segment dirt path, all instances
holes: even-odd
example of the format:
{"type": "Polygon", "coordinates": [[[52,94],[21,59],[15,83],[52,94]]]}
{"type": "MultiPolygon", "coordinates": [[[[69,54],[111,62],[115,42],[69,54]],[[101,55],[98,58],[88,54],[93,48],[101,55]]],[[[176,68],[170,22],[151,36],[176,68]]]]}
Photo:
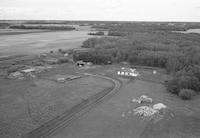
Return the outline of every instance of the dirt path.
{"type": "Polygon", "coordinates": [[[65,127],[71,123],[74,120],[78,118],[82,115],[86,113],[91,109],[98,105],[99,104],[104,100],[112,96],[117,92],[118,92],[121,87],[121,82],[117,80],[105,76],[99,75],[91,75],[97,77],[102,78],[111,82],[112,82],[113,86],[109,88],[88,98],[89,99],[84,100],[80,103],[69,110],[63,113],[62,115],[58,116],[52,120],[44,124],[38,128],[23,136],[21,137],[24,138],[41,138],[48,137],[53,134],[60,129],[61,129],[65,127]]]}

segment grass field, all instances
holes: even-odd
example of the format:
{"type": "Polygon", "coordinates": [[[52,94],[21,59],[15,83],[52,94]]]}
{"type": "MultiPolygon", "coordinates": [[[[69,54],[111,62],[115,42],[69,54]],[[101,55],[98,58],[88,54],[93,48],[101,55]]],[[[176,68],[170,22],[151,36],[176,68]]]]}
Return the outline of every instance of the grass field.
{"type": "Polygon", "coordinates": [[[99,78],[88,76],[75,80],[69,81],[65,83],[60,83],[51,79],[57,74],[66,74],[81,75],[76,73],[77,69],[70,65],[62,66],[61,67],[52,69],[48,71],[38,74],[38,77],[36,79],[26,80],[12,80],[0,78],[0,85],[1,88],[0,93],[0,112],[1,110],[0,119],[0,137],[5,138],[18,138],[22,135],[30,131],[48,121],[52,119],[56,116],[61,114],[65,111],[71,108],[82,101],[95,94],[111,86],[111,83],[99,78]]]}
{"type": "Polygon", "coordinates": [[[118,77],[116,74],[117,70],[121,68],[121,65],[94,66],[90,68],[79,68],[70,63],[56,66],[48,71],[38,74],[38,78],[29,80],[16,80],[0,79],[1,93],[0,92],[1,104],[0,108],[1,112],[0,120],[1,124],[0,129],[0,136],[16,138],[20,137],[21,135],[30,131],[65,111],[93,94],[97,93],[110,86],[110,83],[104,81],[104,80],[93,77],[86,77],[66,83],[57,83],[51,79],[57,74],[67,74],[78,75],[86,73],[100,74],[114,77],[122,81],[123,85],[120,91],[114,96],[92,110],[90,112],[79,119],[74,121],[71,125],[59,131],[51,137],[56,138],[69,138],[73,137],[90,138],[97,138],[108,137],[119,138],[123,137],[146,138],[150,137],[155,138],[166,137],[170,136],[178,138],[199,137],[199,122],[200,122],[199,118],[200,113],[199,109],[200,105],[199,96],[197,96],[190,101],[183,101],[178,97],[166,92],[164,85],[162,83],[168,76],[161,68],[156,75],[152,74],[153,69],[148,69],[142,66],[136,66],[141,75],[138,79],[131,79],[118,77]],[[163,103],[168,106],[174,117],[170,119],[166,118],[156,123],[152,123],[151,121],[144,122],[136,117],[132,114],[127,118],[122,117],[122,113],[126,112],[132,108],[131,99],[139,97],[142,95],[147,95],[152,98],[154,103],[163,103]]]}
{"type": "MultiPolygon", "coordinates": [[[[121,90],[113,97],[88,113],[88,114],[77,120],[70,126],[60,131],[51,138],[70,138],[74,137],[79,138],[103,138],[143,138],[169,138],[170,136],[174,138],[196,138],[200,136],[199,128],[200,128],[198,116],[200,115],[200,111],[198,110],[200,106],[200,101],[198,97],[191,101],[183,101],[179,98],[166,92],[165,87],[161,84],[147,81],[137,80],[131,80],[124,78],[117,78],[123,81],[123,86],[121,90]],[[154,103],[163,103],[168,106],[169,110],[174,114],[174,118],[166,118],[162,120],[157,123],[153,123],[150,121],[142,121],[132,114],[127,115],[127,111],[133,108],[133,106],[130,102],[132,98],[136,98],[142,95],[147,95],[152,98],[154,103]],[[126,113],[127,118],[122,117],[122,113],[126,113]]],[[[118,77],[113,74],[119,67],[117,66],[108,67],[100,67],[93,70],[95,72],[102,71],[108,74],[118,77]]],[[[152,77],[156,81],[163,81],[165,77],[161,73],[152,77]]],[[[147,71],[148,70],[139,69],[139,71],[143,73],[143,78],[150,76],[151,70],[147,71]]],[[[89,71],[92,72],[92,70],[89,71]]]]}
{"type": "Polygon", "coordinates": [[[185,101],[176,95],[171,94],[165,90],[164,81],[175,76],[173,71],[180,71],[186,65],[200,65],[199,47],[199,34],[192,34],[170,33],[174,30],[184,30],[183,26],[180,28],[177,26],[171,27],[167,25],[154,25],[150,23],[142,25],[134,24],[133,25],[124,23],[115,28],[115,25],[99,26],[109,30],[120,31],[124,36],[98,39],[87,41],[89,45],[97,41],[95,51],[91,50],[91,55],[87,53],[76,60],[82,60],[86,62],[92,62],[94,65],[82,67],[76,67],[75,63],[71,62],[72,54],[67,57],[61,52],[49,53],[51,51],[58,51],[58,49],[70,49],[79,48],[84,40],[93,36],[88,36],[89,26],[77,28],[76,25],[76,31],[63,31],[30,33],[14,35],[0,35],[0,58],[0,66],[0,137],[11,138],[17,138],[50,120],[56,116],[73,107],[90,96],[108,88],[111,84],[105,80],[91,76],[86,76],[87,73],[103,75],[119,80],[123,83],[121,90],[112,97],[101,104],[79,119],[74,121],[71,125],[57,132],[53,138],[117,138],[166,138],[170,137],[175,138],[196,138],[200,137],[200,109],[200,95],[195,95],[191,100],[185,101]],[[152,98],[154,103],[163,103],[169,108],[171,118],[167,117],[157,122],[149,121],[143,121],[132,114],[126,114],[125,118],[122,113],[126,113],[134,107],[130,99],[139,97],[142,95],[146,95],[152,98]],[[40,66],[45,67],[47,64],[53,68],[38,74],[34,77],[23,80],[6,79],[12,72],[19,71],[25,67],[40,66]],[[119,77],[116,73],[123,66],[135,68],[139,71],[140,76],[136,78],[131,78],[119,77]],[[83,78],[65,82],[56,82],[53,78],[60,74],[79,75],[83,75],[83,78]],[[62,62],[49,63],[51,60],[62,61],[62,62]],[[50,54],[37,55],[36,54],[47,52],[50,54]],[[113,65],[103,65],[111,62],[113,65]],[[90,61],[93,57],[96,60],[90,61]],[[157,73],[153,74],[154,69],[157,73]]]}

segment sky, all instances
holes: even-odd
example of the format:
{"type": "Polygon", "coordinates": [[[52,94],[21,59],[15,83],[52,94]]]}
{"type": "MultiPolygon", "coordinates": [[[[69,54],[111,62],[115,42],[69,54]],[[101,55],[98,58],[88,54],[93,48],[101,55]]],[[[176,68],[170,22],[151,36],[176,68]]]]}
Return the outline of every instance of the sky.
{"type": "Polygon", "coordinates": [[[10,19],[33,20],[95,20],[118,21],[191,21],[200,22],[200,0],[0,0],[0,19],[10,19]]]}

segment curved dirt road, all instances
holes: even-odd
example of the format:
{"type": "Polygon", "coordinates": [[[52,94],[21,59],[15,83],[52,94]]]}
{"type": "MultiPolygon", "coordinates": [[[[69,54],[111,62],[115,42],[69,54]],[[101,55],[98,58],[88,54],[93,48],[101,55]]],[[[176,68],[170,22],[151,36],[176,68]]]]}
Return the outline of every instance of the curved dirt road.
{"type": "Polygon", "coordinates": [[[57,132],[58,130],[63,128],[69,125],[73,120],[78,119],[82,115],[86,113],[91,109],[99,104],[104,100],[111,97],[112,96],[117,92],[118,92],[121,87],[121,82],[115,79],[108,77],[100,75],[91,75],[93,76],[105,79],[106,80],[112,82],[112,87],[108,88],[103,91],[96,94],[83,101],[72,108],[68,110],[61,115],[53,119],[32,131],[21,137],[24,138],[43,138],[48,137],[53,134],[57,132]]]}

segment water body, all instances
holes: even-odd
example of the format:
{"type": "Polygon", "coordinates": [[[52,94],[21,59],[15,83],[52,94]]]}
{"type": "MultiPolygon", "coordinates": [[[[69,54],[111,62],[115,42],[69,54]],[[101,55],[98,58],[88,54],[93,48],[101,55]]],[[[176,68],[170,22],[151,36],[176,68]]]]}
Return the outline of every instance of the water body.
{"type": "Polygon", "coordinates": [[[5,35],[0,36],[0,56],[14,55],[27,54],[36,54],[46,52],[48,52],[52,50],[58,50],[59,48],[66,49],[77,48],[81,46],[82,42],[89,38],[89,37],[93,37],[88,35],[89,29],[83,29],[81,30],[71,31],[67,31],[47,32],[31,33],[27,34],[5,35]]]}
{"type": "Polygon", "coordinates": [[[196,28],[198,29],[189,29],[185,31],[172,31],[174,32],[187,34],[194,33],[200,34],[200,29],[196,28]]]}

